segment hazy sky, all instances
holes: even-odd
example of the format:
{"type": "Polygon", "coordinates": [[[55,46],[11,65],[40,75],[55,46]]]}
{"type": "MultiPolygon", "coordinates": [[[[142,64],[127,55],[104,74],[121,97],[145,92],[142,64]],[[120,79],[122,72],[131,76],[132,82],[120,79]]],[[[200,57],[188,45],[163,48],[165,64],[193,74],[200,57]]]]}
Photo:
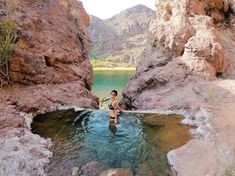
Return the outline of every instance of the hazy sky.
{"type": "Polygon", "coordinates": [[[138,4],[142,4],[147,6],[155,10],[155,6],[154,4],[155,0],[79,0],[82,1],[85,9],[88,13],[103,19],[111,18],[113,15],[117,14],[123,10],[124,10],[130,7],[134,6],[138,4]]]}

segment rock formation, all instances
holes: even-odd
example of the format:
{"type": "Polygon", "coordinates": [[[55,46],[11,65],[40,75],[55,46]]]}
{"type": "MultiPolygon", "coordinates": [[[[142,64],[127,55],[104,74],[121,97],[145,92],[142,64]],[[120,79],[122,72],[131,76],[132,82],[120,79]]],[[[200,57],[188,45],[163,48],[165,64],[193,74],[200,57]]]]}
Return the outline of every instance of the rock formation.
{"type": "Polygon", "coordinates": [[[196,87],[199,86],[198,80],[216,80],[217,76],[222,76],[228,70],[228,59],[225,55],[224,47],[222,43],[220,34],[216,26],[218,22],[223,23],[230,20],[230,7],[226,0],[219,3],[215,3],[204,1],[161,1],[156,1],[157,13],[157,17],[154,23],[150,26],[149,33],[149,46],[145,52],[145,56],[139,61],[136,74],[128,86],[123,92],[125,105],[130,108],[145,109],[159,108],[164,109],[192,108],[191,105],[195,100],[202,98],[196,87]],[[192,98],[190,101],[187,97],[190,91],[192,91],[192,98]],[[218,20],[218,14],[220,17],[221,21],[218,20]]]}
{"type": "MultiPolygon", "coordinates": [[[[11,88],[0,88],[0,175],[45,175],[44,166],[49,162],[48,158],[53,154],[48,150],[52,142],[30,132],[30,124],[33,115],[53,110],[63,106],[98,107],[97,98],[91,94],[92,78],[92,68],[88,61],[89,44],[86,29],[90,21],[80,2],[73,0],[21,0],[14,16],[18,38],[16,51],[10,65],[11,78],[14,82],[11,88]]],[[[124,97],[123,101],[127,108],[136,109],[186,110],[208,129],[212,128],[204,114],[200,115],[201,109],[212,103],[215,108],[225,107],[235,99],[231,92],[235,92],[234,74],[235,38],[234,33],[235,29],[233,13],[235,9],[235,0],[156,0],[157,14],[155,22],[151,25],[149,34],[148,45],[138,64],[137,72],[123,93],[124,97]],[[232,80],[222,80],[228,77],[232,80]]],[[[174,170],[181,176],[196,175],[223,175],[227,166],[235,163],[234,155],[235,145],[233,138],[235,123],[233,110],[235,105],[229,107],[229,114],[224,115],[223,109],[218,113],[219,117],[212,120],[214,133],[210,135],[204,135],[205,129],[200,128],[195,131],[201,135],[184,146],[169,153],[168,157],[174,170]]],[[[4,16],[4,7],[7,0],[0,0],[0,21],[4,16]]],[[[123,27],[123,31],[131,36],[132,28],[123,27]]],[[[131,24],[137,30],[138,23],[131,24]]],[[[133,43],[122,48],[131,47],[133,43]]],[[[106,31],[113,31],[108,27],[106,31]]],[[[124,17],[128,20],[125,12],[124,17]]],[[[117,23],[118,28],[122,27],[117,23]]]]}
{"type": "MultiPolygon", "coordinates": [[[[74,106],[90,108],[98,108],[98,102],[96,97],[90,93],[93,82],[92,66],[89,62],[88,54],[90,50],[90,41],[86,29],[89,24],[89,17],[83,8],[81,2],[74,0],[39,0],[35,1],[27,0],[20,0],[16,11],[12,17],[16,22],[17,46],[13,57],[10,64],[10,72],[13,83],[12,87],[5,87],[0,89],[0,159],[1,163],[0,168],[0,175],[44,175],[44,165],[49,162],[47,158],[52,154],[47,149],[50,143],[50,140],[45,140],[36,135],[32,134],[29,129],[31,118],[27,118],[26,113],[34,115],[54,110],[63,106],[74,106]]],[[[6,0],[0,0],[0,22],[5,15],[4,10],[6,4],[6,0]]]]}
{"type": "Polygon", "coordinates": [[[177,111],[181,110],[188,115],[183,122],[195,124],[199,127],[194,132],[195,138],[183,146],[168,153],[168,158],[176,175],[184,176],[213,175],[231,175],[234,171],[235,159],[234,155],[235,145],[232,133],[235,132],[235,124],[234,113],[230,110],[235,108],[234,102],[235,98],[234,93],[235,78],[234,74],[235,42],[235,19],[234,15],[235,9],[235,2],[231,0],[184,0],[180,1],[176,0],[156,0],[157,16],[155,22],[150,26],[148,46],[145,51],[144,57],[139,61],[136,74],[131,80],[129,84],[123,92],[123,104],[130,109],[146,109],[169,110],[177,111]]]}
{"type": "MultiPolygon", "coordinates": [[[[97,101],[95,97],[91,95],[90,91],[93,83],[93,78],[92,67],[89,61],[88,54],[90,50],[90,44],[86,29],[89,24],[89,17],[83,8],[81,3],[71,0],[60,0],[56,1],[38,1],[33,3],[30,1],[20,1],[19,6],[14,16],[17,25],[16,28],[16,32],[18,37],[16,50],[11,62],[10,65],[11,78],[14,84],[12,90],[10,92],[14,92],[14,97],[22,96],[21,91],[27,94],[26,90],[28,90],[31,94],[42,93],[44,88],[47,89],[47,99],[44,101],[50,101],[54,103],[60,99],[63,105],[69,104],[70,101],[76,98],[70,96],[77,96],[77,101],[84,99],[76,105],[87,107],[97,107],[97,101]],[[16,94],[20,91],[20,95],[16,94]]],[[[2,10],[5,2],[1,2],[2,10]]],[[[8,88],[4,91],[9,91],[8,88]]]]}
{"type": "Polygon", "coordinates": [[[123,11],[120,13],[109,19],[103,20],[93,16],[91,16],[91,24],[89,28],[89,32],[91,36],[92,42],[92,48],[91,57],[99,59],[118,61],[125,63],[131,63],[135,64],[136,62],[141,56],[143,52],[146,42],[147,35],[150,22],[155,18],[155,12],[151,9],[142,5],[138,5],[123,11]]]}

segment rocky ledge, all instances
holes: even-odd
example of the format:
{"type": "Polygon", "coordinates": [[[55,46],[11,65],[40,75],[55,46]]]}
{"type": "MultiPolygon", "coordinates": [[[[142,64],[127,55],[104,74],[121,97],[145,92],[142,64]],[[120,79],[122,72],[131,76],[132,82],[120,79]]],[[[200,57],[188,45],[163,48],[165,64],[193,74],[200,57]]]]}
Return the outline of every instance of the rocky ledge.
{"type": "Polygon", "coordinates": [[[218,11],[218,15],[225,14],[223,19],[229,21],[230,16],[227,14],[230,6],[226,1],[221,1],[221,6],[217,7],[218,4],[201,1],[197,3],[196,0],[190,1],[171,1],[162,0],[156,1],[157,13],[157,18],[150,28],[149,41],[149,45],[146,49],[144,58],[138,63],[136,75],[132,79],[128,86],[123,92],[124,98],[124,102],[128,108],[137,109],[152,109],[158,107],[162,109],[192,108],[190,104],[194,104],[195,99],[199,100],[201,96],[200,86],[199,82],[216,80],[217,75],[222,77],[228,68],[228,59],[225,54],[225,49],[222,43],[222,37],[216,27],[216,23],[218,20],[208,15],[207,9],[218,11]],[[187,99],[188,95],[191,95],[191,100],[187,99]]]}
{"type": "Polygon", "coordinates": [[[151,26],[149,32],[149,45],[145,50],[145,57],[139,61],[136,74],[130,82],[123,92],[124,99],[122,101],[126,108],[131,109],[154,109],[161,110],[182,111],[189,116],[182,122],[196,124],[198,127],[195,132],[195,139],[184,146],[169,153],[168,158],[176,175],[184,176],[213,175],[226,175],[228,168],[233,167],[235,159],[234,153],[235,145],[231,135],[235,125],[235,120],[232,116],[232,112],[227,110],[234,108],[234,69],[234,61],[235,53],[233,48],[235,47],[235,24],[234,20],[235,4],[234,0],[216,0],[212,1],[206,0],[156,0],[157,16],[155,21],[151,26]]]}
{"type": "MultiPolygon", "coordinates": [[[[0,88],[0,175],[45,175],[44,170],[44,166],[49,162],[48,158],[53,154],[48,149],[51,144],[50,140],[43,139],[37,135],[31,133],[30,128],[30,124],[33,116],[37,114],[55,110],[59,108],[73,106],[88,108],[98,108],[98,101],[96,97],[90,93],[93,82],[92,66],[89,62],[88,54],[90,49],[90,40],[86,31],[89,24],[89,17],[83,8],[81,2],[74,0],[39,0],[35,1],[27,0],[19,0],[17,9],[12,18],[16,21],[17,45],[15,52],[10,64],[10,72],[13,83],[12,87],[6,87],[0,88]]],[[[4,17],[4,11],[6,4],[6,0],[0,0],[0,22],[4,17]]]]}

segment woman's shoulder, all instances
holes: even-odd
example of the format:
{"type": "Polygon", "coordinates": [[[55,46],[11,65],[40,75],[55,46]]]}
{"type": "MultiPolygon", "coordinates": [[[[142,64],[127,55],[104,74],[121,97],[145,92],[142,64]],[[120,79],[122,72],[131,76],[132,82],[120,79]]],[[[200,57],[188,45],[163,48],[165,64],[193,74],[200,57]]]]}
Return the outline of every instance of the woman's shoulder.
{"type": "Polygon", "coordinates": [[[113,103],[118,104],[119,102],[119,100],[115,99],[113,102],[113,103]]]}

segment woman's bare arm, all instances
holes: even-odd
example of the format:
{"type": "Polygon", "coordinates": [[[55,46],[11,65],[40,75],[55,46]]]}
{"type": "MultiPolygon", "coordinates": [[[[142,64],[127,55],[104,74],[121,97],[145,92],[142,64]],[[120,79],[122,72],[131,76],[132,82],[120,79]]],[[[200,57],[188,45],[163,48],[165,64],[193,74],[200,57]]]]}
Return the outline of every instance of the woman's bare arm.
{"type": "Polygon", "coordinates": [[[114,106],[114,114],[115,116],[114,123],[117,123],[118,115],[118,111],[117,110],[119,109],[118,106],[119,108],[118,103],[119,105],[118,101],[113,102],[115,103],[114,106]]]}
{"type": "Polygon", "coordinates": [[[104,98],[100,100],[98,101],[100,102],[105,102],[111,99],[109,98],[111,97],[106,97],[108,98],[104,98]]]}
{"type": "Polygon", "coordinates": [[[123,110],[120,106],[120,103],[118,101],[118,106],[117,106],[120,112],[123,112],[123,110]]]}

